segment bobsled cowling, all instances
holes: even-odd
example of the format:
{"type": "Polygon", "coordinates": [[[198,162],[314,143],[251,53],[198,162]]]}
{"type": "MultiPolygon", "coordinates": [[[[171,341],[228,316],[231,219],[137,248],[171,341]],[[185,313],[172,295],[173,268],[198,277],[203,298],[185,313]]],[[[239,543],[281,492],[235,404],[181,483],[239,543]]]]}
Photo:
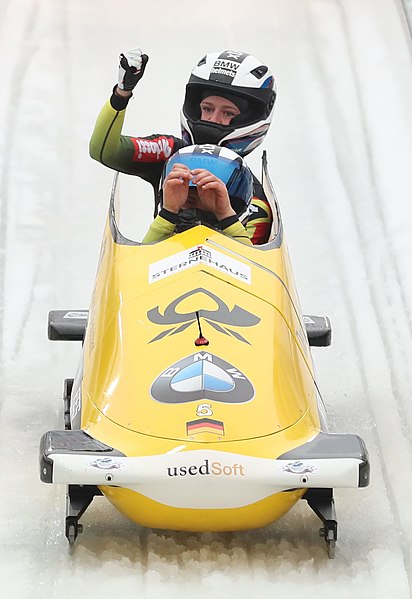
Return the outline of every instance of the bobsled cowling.
{"type": "MultiPolygon", "coordinates": [[[[201,225],[152,245],[144,245],[122,236],[116,218],[117,182],[116,178],[103,240],[94,290],[88,313],[74,312],[75,326],[61,328],[59,322],[49,321],[50,338],[79,338],[85,329],[80,366],[67,399],[69,431],[50,431],[43,436],[40,451],[40,471],[43,482],[96,487],[125,515],[144,526],[189,530],[238,530],[258,527],[274,521],[291,508],[309,490],[367,486],[369,479],[369,462],[364,442],[356,434],[328,434],[324,409],[316,384],[307,331],[312,327],[316,339],[316,321],[302,317],[283,232],[278,206],[272,194],[274,220],[272,240],[260,248],[246,245],[201,225]]],[[[328,321],[318,339],[318,345],[331,341],[328,321]]],[[[266,194],[270,195],[270,182],[266,179],[266,194]]]]}

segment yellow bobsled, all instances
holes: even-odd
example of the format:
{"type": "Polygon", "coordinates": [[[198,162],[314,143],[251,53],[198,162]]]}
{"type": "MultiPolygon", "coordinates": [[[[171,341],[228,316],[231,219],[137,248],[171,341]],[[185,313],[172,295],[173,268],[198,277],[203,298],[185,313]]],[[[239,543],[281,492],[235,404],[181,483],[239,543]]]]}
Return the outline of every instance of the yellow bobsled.
{"type": "Polygon", "coordinates": [[[49,339],[83,340],[81,360],[76,378],[65,380],[65,430],[44,433],[40,449],[40,473],[42,482],[67,484],[66,536],[72,544],[81,530],[79,519],[95,495],[104,494],[119,511],[141,525],[156,528],[195,531],[232,531],[262,527],[280,518],[303,496],[322,521],[328,552],[332,557],[338,532],[332,490],[337,487],[364,487],[369,483],[369,464],[365,444],[356,434],[328,434],[322,402],[315,382],[310,345],[329,345],[331,332],[327,317],[302,316],[284,238],[281,217],[263,160],[263,184],[275,215],[272,240],[263,246],[249,246],[201,225],[150,246],[123,237],[117,223],[117,179],[116,175],[101,251],[98,270],[89,311],[51,311],[49,318],[49,339]]]}

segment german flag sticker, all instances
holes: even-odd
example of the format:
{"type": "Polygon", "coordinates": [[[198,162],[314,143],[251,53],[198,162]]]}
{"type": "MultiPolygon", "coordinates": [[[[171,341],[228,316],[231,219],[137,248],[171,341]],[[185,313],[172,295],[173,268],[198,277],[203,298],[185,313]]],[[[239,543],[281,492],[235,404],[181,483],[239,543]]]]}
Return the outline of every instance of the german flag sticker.
{"type": "Polygon", "coordinates": [[[203,418],[197,420],[191,421],[186,423],[186,430],[188,436],[201,433],[212,433],[216,434],[220,436],[224,436],[224,426],[223,422],[207,418],[203,418]]]}

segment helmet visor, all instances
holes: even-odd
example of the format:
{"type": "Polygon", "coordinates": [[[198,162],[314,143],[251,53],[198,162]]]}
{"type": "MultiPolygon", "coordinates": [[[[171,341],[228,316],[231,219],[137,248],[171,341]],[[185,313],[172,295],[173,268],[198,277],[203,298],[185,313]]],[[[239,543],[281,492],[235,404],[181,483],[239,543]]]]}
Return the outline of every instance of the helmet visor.
{"type": "MultiPolygon", "coordinates": [[[[237,161],[208,153],[194,153],[185,155],[184,153],[176,154],[166,163],[164,172],[163,179],[170,173],[174,165],[179,163],[187,166],[190,170],[199,169],[204,169],[210,172],[220,179],[226,186],[229,196],[239,198],[247,205],[250,203],[253,193],[253,181],[250,171],[237,161]]],[[[194,187],[197,185],[190,180],[189,185],[194,187]]]]}

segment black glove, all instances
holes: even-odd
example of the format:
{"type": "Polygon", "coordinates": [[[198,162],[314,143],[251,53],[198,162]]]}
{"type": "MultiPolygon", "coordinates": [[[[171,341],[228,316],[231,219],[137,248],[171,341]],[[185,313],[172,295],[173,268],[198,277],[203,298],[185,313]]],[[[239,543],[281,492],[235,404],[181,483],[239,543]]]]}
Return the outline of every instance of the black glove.
{"type": "Polygon", "coordinates": [[[132,91],[138,82],[142,78],[148,59],[148,55],[142,53],[141,48],[136,48],[120,54],[120,61],[118,75],[118,87],[123,90],[128,91],[132,91]]]}

